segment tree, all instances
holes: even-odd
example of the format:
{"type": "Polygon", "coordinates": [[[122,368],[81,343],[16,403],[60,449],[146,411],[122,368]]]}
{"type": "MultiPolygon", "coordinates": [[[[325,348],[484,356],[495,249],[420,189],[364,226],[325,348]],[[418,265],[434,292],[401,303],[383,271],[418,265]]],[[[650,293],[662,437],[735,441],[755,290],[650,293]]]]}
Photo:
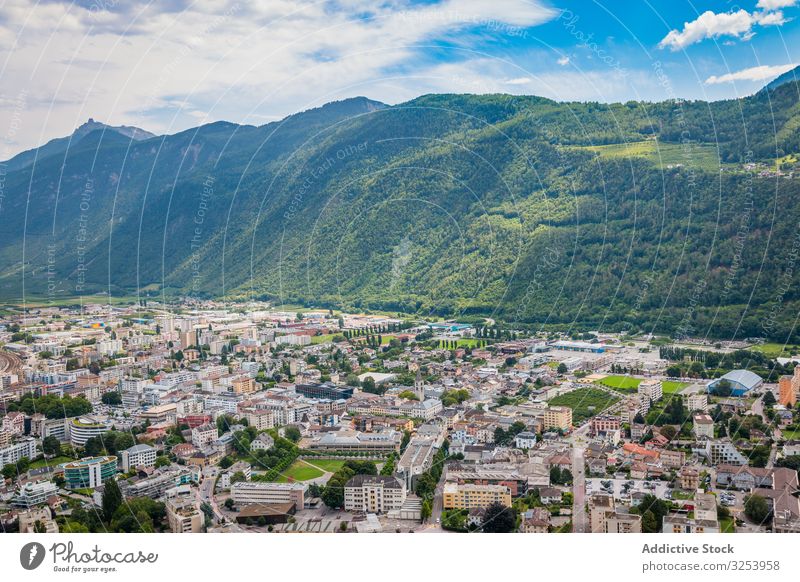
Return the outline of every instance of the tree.
{"type": "Polygon", "coordinates": [[[731,396],[733,388],[731,383],[728,380],[724,379],[717,382],[713,389],[713,393],[719,396],[723,397],[727,397],[731,396]]]}
{"type": "Polygon", "coordinates": [[[398,397],[401,398],[408,400],[419,400],[419,398],[415,395],[413,391],[409,390],[404,390],[398,394],[398,397]]]}
{"type": "Polygon", "coordinates": [[[516,516],[515,512],[512,508],[506,507],[500,503],[493,503],[487,507],[483,520],[482,531],[489,533],[508,533],[514,530],[516,523],[516,516]]]}
{"type": "Polygon", "coordinates": [[[117,391],[110,391],[102,394],[101,401],[105,404],[111,406],[118,406],[122,404],[122,399],[120,393],[117,391]]]}
{"type": "Polygon", "coordinates": [[[98,456],[102,454],[104,450],[103,442],[100,437],[91,437],[85,442],[84,447],[84,454],[91,457],[98,456]]]}
{"type": "Polygon", "coordinates": [[[162,455],[157,457],[154,464],[155,468],[161,468],[159,467],[169,466],[171,463],[170,459],[165,455],[162,455]]]}
{"type": "Polygon", "coordinates": [[[381,395],[386,391],[386,388],[382,388],[376,385],[375,381],[371,376],[367,376],[361,383],[361,387],[364,392],[381,395]]]}
{"type": "Polygon", "coordinates": [[[773,391],[766,391],[762,399],[762,402],[765,407],[770,407],[775,405],[777,401],[776,400],[773,391]]]}
{"type": "Polygon", "coordinates": [[[104,489],[102,497],[102,504],[103,514],[106,520],[110,522],[117,510],[122,504],[122,495],[119,487],[115,479],[110,479],[104,483],[104,489]]]}
{"type": "Polygon", "coordinates": [[[43,439],[42,443],[42,447],[43,453],[47,456],[52,457],[57,456],[61,454],[61,443],[56,437],[52,436],[48,436],[43,439]]]}
{"type": "Polygon", "coordinates": [[[657,533],[659,529],[657,520],[655,514],[650,510],[646,510],[642,516],[642,521],[641,525],[642,529],[642,533],[657,533]]]}
{"type": "Polygon", "coordinates": [[[232,510],[234,507],[234,502],[232,498],[229,498],[225,500],[224,505],[228,510],[232,510]]]}
{"type": "Polygon", "coordinates": [[[296,427],[290,427],[285,428],[285,438],[286,438],[294,443],[298,443],[302,436],[300,430],[296,427]]]}
{"type": "Polygon", "coordinates": [[[663,517],[669,513],[670,509],[670,504],[666,501],[658,498],[651,494],[643,496],[639,505],[637,508],[640,514],[644,517],[644,513],[650,511],[655,516],[656,524],[656,531],[660,531],[663,523],[663,517]]]}
{"type": "Polygon", "coordinates": [[[557,372],[560,374],[565,374],[569,371],[567,367],[564,363],[560,363],[557,368],[557,372]]]}
{"type": "Polygon", "coordinates": [[[770,514],[770,510],[769,505],[765,498],[756,494],[752,494],[745,497],[744,511],[745,515],[753,522],[759,525],[763,525],[767,523],[768,518],[770,514]]]}
{"type": "Polygon", "coordinates": [[[668,440],[672,440],[676,435],[677,431],[674,426],[670,425],[664,425],[660,430],[661,435],[668,439],[668,440]]]}

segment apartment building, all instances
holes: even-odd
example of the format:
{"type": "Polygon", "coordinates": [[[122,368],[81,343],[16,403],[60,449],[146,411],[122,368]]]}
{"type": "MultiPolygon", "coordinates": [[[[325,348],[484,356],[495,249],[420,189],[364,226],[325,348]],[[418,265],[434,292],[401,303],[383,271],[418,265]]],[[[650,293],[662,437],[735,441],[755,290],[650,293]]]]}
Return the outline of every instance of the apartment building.
{"type": "Polygon", "coordinates": [[[214,442],[218,437],[218,431],[215,425],[205,424],[192,429],[191,436],[191,441],[194,446],[199,448],[203,448],[214,442]]]}
{"type": "Polygon", "coordinates": [[[606,523],[607,515],[615,513],[615,505],[613,496],[602,494],[596,494],[589,497],[589,513],[590,529],[591,533],[604,533],[606,530],[606,523]]]}
{"type": "Polygon", "coordinates": [[[704,413],[700,414],[695,414],[693,417],[693,431],[697,439],[703,438],[712,439],[714,438],[714,422],[710,415],[704,413]]]}
{"type": "Polygon", "coordinates": [[[504,485],[499,485],[464,483],[451,482],[445,483],[443,495],[443,509],[461,509],[484,508],[495,503],[500,503],[508,508],[512,504],[510,488],[504,485]]]}
{"type": "Polygon", "coordinates": [[[705,454],[710,464],[714,466],[724,464],[744,466],[748,465],[748,459],[744,455],[740,453],[730,441],[718,440],[710,440],[706,442],[705,454]]]}
{"type": "Polygon", "coordinates": [[[641,523],[642,519],[641,515],[634,514],[624,511],[617,510],[609,513],[605,516],[605,526],[604,533],[642,533],[641,523]]]}
{"type": "Polygon", "coordinates": [[[644,380],[638,385],[637,393],[641,396],[648,399],[652,403],[661,399],[663,395],[662,382],[657,380],[644,380]]]}
{"type": "Polygon", "coordinates": [[[231,381],[231,388],[234,394],[240,395],[241,394],[249,394],[255,392],[257,389],[257,384],[255,380],[248,376],[239,376],[231,381]]]}
{"type": "Polygon", "coordinates": [[[621,424],[619,417],[608,415],[599,415],[592,418],[590,426],[592,435],[596,436],[609,431],[620,430],[621,424]]]}
{"type": "Polygon", "coordinates": [[[246,505],[255,503],[272,504],[294,503],[296,508],[299,509],[304,508],[306,485],[302,483],[288,483],[266,482],[242,481],[231,485],[231,496],[236,504],[246,505]]]}
{"type": "Polygon", "coordinates": [[[139,444],[131,447],[120,452],[122,470],[126,472],[138,467],[154,467],[156,459],[156,449],[146,444],[139,444]]]}
{"type": "Polygon", "coordinates": [[[368,513],[384,513],[401,508],[406,498],[406,485],[393,476],[373,475],[356,475],[346,483],[344,494],[344,510],[368,513]]]}
{"type": "Polygon", "coordinates": [[[196,501],[187,499],[171,499],[166,502],[167,517],[170,528],[173,533],[198,533],[202,532],[204,520],[203,512],[200,509],[196,501]]]}
{"type": "Polygon", "coordinates": [[[565,406],[548,406],[544,413],[544,430],[558,430],[567,431],[571,429],[572,425],[572,409],[565,406]]]}
{"type": "Polygon", "coordinates": [[[12,501],[12,506],[30,508],[45,503],[50,496],[57,494],[58,488],[52,481],[29,481],[20,487],[19,491],[12,501]]]}
{"type": "Polygon", "coordinates": [[[6,465],[17,463],[20,459],[25,458],[32,459],[36,457],[37,453],[36,443],[34,439],[29,437],[21,439],[17,442],[9,445],[0,449],[0,470],[6,465]]]}
{"type": "Polygon", "coordinates": [[[778,402],[784,406],[795,406],[797,402],[797,392],[794,385],[794,377],[789,375],[781,376],[779,380],[778,395],[778,402]]]}
{"type": "Polygon", "coordinates": [[[708,398],[706,393],[694,393],[686,396],[686,407],[690,412],[697,411],[708,412],[708,398]]]}

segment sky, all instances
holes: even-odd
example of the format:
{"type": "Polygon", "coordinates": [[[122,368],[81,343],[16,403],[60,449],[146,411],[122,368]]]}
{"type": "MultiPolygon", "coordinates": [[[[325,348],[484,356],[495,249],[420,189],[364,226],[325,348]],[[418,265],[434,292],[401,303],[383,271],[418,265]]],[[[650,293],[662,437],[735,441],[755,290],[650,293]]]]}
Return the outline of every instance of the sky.
{"type": "Polygon", "coordinates": [[[134,125],[161,135],[220,120],[260,125],[330,101],[361,95],[394,105],[426,93],[496,93],[533,94],[564,101],[656,101],[674,98],[717,100],[752,94],[767,82],[800,63],[800,0],[687,1],[683,0],[320,0],[164,0],[150,3],[103,0],[58,1],[0,0],[0,160],[69,133],[89,118],[113,125],[134,125]]]}

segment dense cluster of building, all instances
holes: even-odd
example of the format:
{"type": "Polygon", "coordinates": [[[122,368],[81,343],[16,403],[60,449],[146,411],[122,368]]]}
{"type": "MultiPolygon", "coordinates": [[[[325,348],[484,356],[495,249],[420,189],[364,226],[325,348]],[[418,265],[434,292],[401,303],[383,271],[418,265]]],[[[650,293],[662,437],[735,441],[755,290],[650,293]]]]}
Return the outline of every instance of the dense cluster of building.
{"type": "Polygon", "coordinates": [[[338,314],[329,311],[281,312],[256,303],[234,311],[209,303],[176,308],[87,306],[79,310],[45,308],[0,319],[0,469],[8,468],[0,499],[6,510],[4,521],[57,530],[65,495],[97,506],[109,480],[115,480],[125,498],[147,497],[165,504],[168,527],[177,533],[272,527],[281,531],[310,531],[325,520],[325,485],[347,460],[371,461],[381,469],[380,474],[357,473],[342,481],[340,507],[358,531],[410,528],[478,529],[497,506],[515,512],[520,532],[577,531],[628,533],[655,529],[665,532],[716,532],[728,527],[800,532],[797,472],[782,460],[798,457],[800,444],[779,434],[782,428],[793,435],[800,370],[770,385],[750,370],[735,370],[710,381],[665,378],[668,363],[647,348],[647,342],[623,343],[616,336],[595,334],[589,339],[532,336],[506,330],[503,334],[456,322],[418,322],[383,316],[338,314]],[[742,492],[765,499],[769,518],[758,524],[748,517],[742,492]],[[685,412],[678,422],[659,418],[677,399],[685,412]],[[131,435],[124,447],[109,449],[109,435],[131,435]],[[729,433],[734,423],[744,426],[752,416],[747,439],[729,433]],[[283,466],[279,460],[289,436],[293,455],[283,466]]]}

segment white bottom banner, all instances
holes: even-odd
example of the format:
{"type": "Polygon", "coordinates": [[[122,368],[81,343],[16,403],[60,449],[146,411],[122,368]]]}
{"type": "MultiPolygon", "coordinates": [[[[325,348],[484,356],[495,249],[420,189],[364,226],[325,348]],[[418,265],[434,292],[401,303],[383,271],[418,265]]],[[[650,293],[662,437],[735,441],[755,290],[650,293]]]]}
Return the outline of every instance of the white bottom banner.
{"type": "Polygon", "coordinates": [[[519,576],[542,579],[641,580],[645,577],[732,580],[756,575],[763,580],[795,580],[800,574],[799,535],[739,534],[674,535],[486,534],[230,534],[178,535],[138,534],[0,535],[0,556],[4,580],[97,579],[117,580],[168,579],[175,577],[223,580],[235,577],[299,577],[304,580],[353,581],[365,576],[379,575],[382,582],[421,579],[496,580],[500,577],[519,576]]]}

